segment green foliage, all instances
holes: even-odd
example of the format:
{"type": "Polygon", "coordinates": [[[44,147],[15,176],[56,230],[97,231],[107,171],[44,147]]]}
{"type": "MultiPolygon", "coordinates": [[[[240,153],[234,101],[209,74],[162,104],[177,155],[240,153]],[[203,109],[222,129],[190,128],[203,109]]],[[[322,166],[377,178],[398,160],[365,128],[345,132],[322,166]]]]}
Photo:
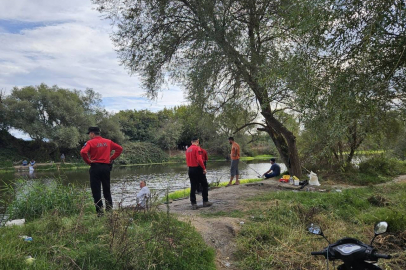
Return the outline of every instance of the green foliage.
{"type": "Polygon", "coordinates": [[[156,163],[160,163],[164,162],[168,160],[168,155],[155,145],[151,143],[143,142],[135,142],[137,143],[128,142],[123,145],[124,151],[117,160],[119,164],[139,164],[156,163]]]}
{"type": "MultiPolygon", "coordinates": [[[[326,245],[306,232],[306,228],[311,222],[320,224],[325,234],[330,241],[334,241],[344,237],[354,237],[366,243],[370,241],[373,235],[373,227],[376,222],[386,220],[389,224],[389,233],[393,237],[386,237],[383,242],[388,244],[375,243],[381,253],[402,254],[395,246],[403,246],[402,235],[406,229],[405,210],[406,184],[393,184],[379,187],[361,188],[326,193],[314,192],[303,192],[279,191],[257,196],[248,200],[245,212],[249,219],[245,223],[237,237],[238,249],[237,253],[241,255],[240,269],[322,269],[325,265],[325,261],[312,259],[309,255],[311,251],[319,250],[326,245]],[[374,204],[371,197],[383,203],[380,205],[374,204]],[[398,239],[393,241],[389,239],[398,239]]],[[[403,269],[405,265],[394,260],[383,262],[387,269],[403,269]]],[[[380,265],[384,267],[382,261],[380,265]]]]}
{"type": "Polygon", "coordinates": [[[83,190],[79,191],[71,185],[65,186],[58,180],[53,180],[45,184],[44,182],[20,180],[14,185],[7,185],[4,192],[8,195],[9,198],[15,198],[12,202],[7,205],[7,214],[10,219],[19,219],[24,218],[27,220],[32,220],[51,212],[56,212],[63,215],[76,214],[80,211],[80,206],[85,202],[89,202],[87,199],[91,197],[89,193],[83,190]]]}
{"type": "Polygon", "coordinates": [[[89,89],[83,92],[75,90],[64,89],[57,86],[50,87],[44,84],[37,86],[31,86],[20,88],[16,87],[12,90],[11,94],[5,97],[2,105],[2,109],[5,113],[9,126],[25,132],[38,143],[48,141],[54,145],[54,148],[62,148],[63,150],[74,149],[82,142],[88,139],[85,132],[89,126],[99,125],[106,136],[119,141],[123,139],[117,123],[109,116],[107,112],[100,107],[101,99],[100,95],[89,89]]]}
{"type": "Polygon", "coordinates": [[[102,218],[95,214],[91,196],[86,190],[62,185],[58,181],[49,183],[26,183],[19,182],[15,189],[9,188],[9,192],[16,191],[14,199],[8,206],[10,218],[25,218],[29,221],[22,227],[0,227],[0,233],[2,240],[0,247],[0,269],[24,269],[28,266],[25,261],[27,256],[32,256],[35,260],[31,267],[37,269],[77,269],[79,265],[83,269],[95,270],[102,269],[116,270],[127,269],[189,269],[214,270],[215,251],[205,244],[202,238],[189,223],[180,222],[170,216],[152,209],[147,212],[123,208],[105,214],[102,218]],[[27,235],[33,238],[33,242],[24,242],[21,235],[27,235]]]}
{"type": "Polygon", "coordinates": [[[154,133],[159,126],[159,122],[158,115],[154,113],[147,110],[139,110],[141,111],[133,110],[119,111],[114,117],[119,121],[121,130],[128,140],[136,142],[139,141],[148,142],[152,142],[154,137],[154,133]]]}
{"type": "Polygon", "coordinates": [[[362,173],[372,175],[395,176],[401,174],[406,174],[406,162],[401,161],[394,158],[389,158],[385,156],[381,155],[379,156],[374,156],[364,161],[359,164],[359,171],[362,173]]]}
{"type": "Polygon", "coordinates": [[[111,270],[132,269],[137,270],[154,268],[155,269],[187,269],[214,270],[214,250],[205,245],[202,238],[190,224],[180,222],[162,213],[143,213],[120,211],[99,219],[94,213],[84,212],[79,214],[66,216],[56,214],[46,215],[42,218],[28,223],[23,227],[0,228],[3,243],[0,247],[0,269],[26,269],[25,257],[30,255],[35,258],[32,268],[37,269],[77,269],[79,265],[83,269],[96,270],[107,269],[111,270]],[[28,235],[34,238],[32,242],[24,242],[19,236],[28,235]]]}

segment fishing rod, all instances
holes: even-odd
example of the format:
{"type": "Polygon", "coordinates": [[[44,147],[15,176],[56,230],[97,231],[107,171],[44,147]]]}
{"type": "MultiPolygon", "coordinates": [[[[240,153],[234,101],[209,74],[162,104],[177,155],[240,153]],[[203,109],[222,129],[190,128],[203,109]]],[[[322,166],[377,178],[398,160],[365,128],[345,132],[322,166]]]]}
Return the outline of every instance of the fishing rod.
{"type": "Polygon", "coordinates": [[[261,174],[253,168],[247,163],[240,159],[240,160],[244,163],[252,170],[258,174],[257,178],[258,176],[258,178],[262,178],[262,174],[261,174]]]}

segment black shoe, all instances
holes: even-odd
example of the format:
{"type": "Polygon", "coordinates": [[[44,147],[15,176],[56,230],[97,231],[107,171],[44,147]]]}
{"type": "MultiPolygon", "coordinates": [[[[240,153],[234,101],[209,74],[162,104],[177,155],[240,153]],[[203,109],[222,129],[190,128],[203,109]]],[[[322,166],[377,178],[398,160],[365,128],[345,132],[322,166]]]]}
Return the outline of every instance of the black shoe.
{"type": "Polygon", "coordinates": [[[209,207],[213,205],[213,203],[211,202],[203,202],[203,207],[209,207]]]}
{"type": "Polygon", "coordinates": [[[192,204],[192,210],[197,210],[198,209],[197,204],[192,204]]]}

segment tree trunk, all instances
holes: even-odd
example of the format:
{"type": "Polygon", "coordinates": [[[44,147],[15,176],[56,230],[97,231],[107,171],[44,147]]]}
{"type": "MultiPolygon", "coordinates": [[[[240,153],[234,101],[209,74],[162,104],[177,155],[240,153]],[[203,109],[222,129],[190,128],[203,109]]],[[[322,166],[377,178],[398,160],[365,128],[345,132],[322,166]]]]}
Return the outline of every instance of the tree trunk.
{"type": "Polygon", "coordinates": [[[286,165],[290,175],[294,175],[301,179],[302,171],[299,156],[296,143],[296,138],[293,133],[288,130],[276,119],[275,119],[271,113],[262,111],[261,114],[265,117],[267,128],[265,129],[272,139],[283,161],[286,165]]]}

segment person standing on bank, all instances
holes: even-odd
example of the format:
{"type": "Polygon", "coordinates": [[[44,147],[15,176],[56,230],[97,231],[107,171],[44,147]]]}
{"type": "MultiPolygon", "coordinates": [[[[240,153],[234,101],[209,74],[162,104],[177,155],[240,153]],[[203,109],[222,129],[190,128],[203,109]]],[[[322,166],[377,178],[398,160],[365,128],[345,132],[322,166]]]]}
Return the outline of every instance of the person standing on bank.
{"type": "Polygon", "coordinates": [[[280,175],[280,171],[281,169],[279,165],[275,163],[275,158],[271,158],[270,160],[271,166],[269,170],[262,175],[266,177],[264,178],[270,178],[275,177],[280,175]]]}
{"type": "Polygon", "coordinates": [[[212,205],[208,200],[208,185],[207,180],[205,176],[206,172],[206,168],[203,162],[202,155],[198,153],[201,151],[199,145],[199,139],[195,136],[191,141],[192,145],[186,150],[186,163],[189,168],[188,173],[190,180],[191,187],[190,194],[190,199],[192,206],[192,211],[197,209],[196,199],[196,195],[195,193],[198,185],[201,183],[202,187],[203,207],[208,207],[212,205]]]}
{"type": "MultiPolygon", "coordinates": [[[[199,153],[202,157],[203,162],[206,169],[207,169],[207,165],[208,155],[206,150],[201,147],[202,145],[202,144],[199,139],[199,145],[200,149],[199,153]]],[[[202,192],[202,186],[200,182],[197,187],[196,192],[198,194],[202,192]]],[[[204,176],[205,180],[207,183],[207,178],[205,173],[204,176]]]]}
{"type": "Polygon", "coordinates": [[[90,180],[90,184],[97,214],[102,216],[103,212],[103,203],[101,197],[101,185],[103,188],[103,195],[105,199],[106,207],[106,211],[111,210],[113,205],[110,188],[110,163],[116,159],[122,152],[123,148],[119,145],[111,141],[100,136],[100,129],[97,127],[89,127],[87,134],[89,135],[90,140],[86,142],[80,153],[84,161],[91,166],[89,170],[90,180]],[[111,157],[111,151],[114,150],[114,153],[111,157]]]}
{"type": "Polygon", "coordinates": [[[239,179],[239,172],[238,167],[240,156],[240,146],[235,142],[233,137],[229,137],[229,143],[232,145],[230,157],[231,159],[231,166],[230,171],[231,175],[230,180],[227,186],[231,186],[234,176],[236,177],[236,181],[234,185],[238,185],[240,184],[239,179]]]}

